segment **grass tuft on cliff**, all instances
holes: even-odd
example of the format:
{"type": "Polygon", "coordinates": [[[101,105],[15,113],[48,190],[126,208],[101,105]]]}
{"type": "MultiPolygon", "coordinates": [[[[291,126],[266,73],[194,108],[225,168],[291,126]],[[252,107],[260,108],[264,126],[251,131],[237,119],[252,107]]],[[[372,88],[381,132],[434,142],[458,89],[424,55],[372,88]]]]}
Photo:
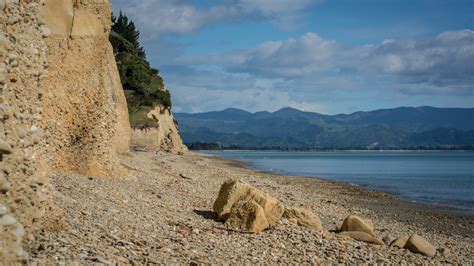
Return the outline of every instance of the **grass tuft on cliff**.
{"type": "Polygon", "coordinates": [[[135,128],[153,127],[156,123],[151,119],[147,118],[146,114],[156,106],[159,105],[171,109],[172,106],[169,91],[166,90],[163,80],[160,76],[158,70],[151,67],[147,60],[144,49],[140,46],[139,39],[140,34],[133,22],[125,15],[120,13],[118,18],[112,15],[112,20],[113,24],[109,39],[113,47],[115,57],[123,88],[124,89],[129,111],[130,123],[135,128]]]}

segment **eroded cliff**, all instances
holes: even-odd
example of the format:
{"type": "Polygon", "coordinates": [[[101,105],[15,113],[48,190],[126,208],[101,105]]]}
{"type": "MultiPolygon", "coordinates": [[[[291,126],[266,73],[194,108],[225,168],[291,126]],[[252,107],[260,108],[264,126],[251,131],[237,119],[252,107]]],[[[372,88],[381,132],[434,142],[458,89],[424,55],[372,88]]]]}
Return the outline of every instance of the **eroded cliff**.
{"type": "MultiPolygon", "coordinates": [[[[112,47],[108,39],[111,25],[111,4],[109,0],[0,0],[0,205],[0,262],[9,264],[20,261],[27,262],[28,252],[35,244],[34,235],[35,230],[61,226],[61,213],[54,205],[54,188],[49,184],[48,177],[60,172],[68,172],[111,179],[120,179],[127,176],[127,171],[118,158],[118,154],[128,152],[130,144],[131,131],[126,100],[112,47]]],[[[179,136],[177,128],[169,109],[158,108],[149,113],[149,118],[156,120],[157,126],[153,134],[153,144],[158,150],[180,153],[186,150],[179,136]]]]}
{"type": "Polygon", "coordinates": [[[45,23],[50,32],[46,42],[48,51],[49,73],[43,83],[43,95],[42,105],[44,118],[41,125],[46,134],[44,161],[48,168],[54,171],[69,171],[87,175],[109,178],[121,178],[126,172],[119,162],[115,153],[128,151],[130,131],[126,101],[121,85],[111,45],[108,40],[110,29],[110,4],[108,0],[45,0],[45,23]]]}
{"type": "Polygon", "coordinates": [[[118,160],[117,153],[129,151],[130,129],[127,107],[111,46],[108,40],[111,9],[109,0],[32,0],[28,1],[0,0],[0,120],[0,225],[0,262],[9,263],[27,259],[27,251],[34,243],[34,231],[43,226],[50,226],[56,221],[52,201],[53,189],[49,186],[47,177],[57,172],[70,172],[106,178],[123,178],[127,173],[118,160]],[[43,217],[46,212],[48,219],[43,217]]]}
{"type": "Polygon", "coordinates": [[[176,122],[169,109],[161,106],[157,106],[147,114],[147,117],[155,121],[156,125],[155,127],[140,128],[136,128],[132,130],[131,147],[142,148],[151,151],[163,151],[177,154],[181,154],[187,151],[186,147],[183,143],[178,130],[176,122]]]}
{"type": "Polygon", "coordinates": [[[26,259],[27,256],[22,244],[32,242],[31,234],[35,229],[38,220],[48,207],[47,193],[48,189],[47,182],[42,172],[37,169],[42,140],[40,125],[42,119],[40,83],[45,73],[46,59],[46,46],[43,40],[43,31],[40,0],[22,1],[0,0],[0,152],[0,261],[7,265],[15,261],[26,259]]]}

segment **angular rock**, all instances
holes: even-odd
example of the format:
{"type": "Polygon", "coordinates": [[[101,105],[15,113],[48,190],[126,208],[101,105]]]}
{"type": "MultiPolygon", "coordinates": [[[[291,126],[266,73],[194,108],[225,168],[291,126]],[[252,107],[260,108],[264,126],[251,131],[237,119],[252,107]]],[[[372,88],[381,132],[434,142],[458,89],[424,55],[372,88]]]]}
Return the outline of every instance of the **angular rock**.
{"type": "Polygon", "coordinates": [[[375,237],[365,232],[359,231],[346,231],[342,232],[338,235],[347,236],[356,240],[375,244],[382,245],[385,243],[380,239],[375,237]]]}
{"type": "Polygon", "coordinates": [[[239,201],[232,207],[230,215],[225,224],[229,228],[236,229],[248,232],[259,233],[269,227],[269,224],[265,216],[264,210],[259,204],[252,200],[248,201],[239,201]]]}
{"type": "Polygon", "coordinates": [[[319,232],[323,229],[322,224],[320,218],[313,213],[309,210],[305,208],[285,208],[285,210],[283,216],[289,220],[291,219],[295,219],[297,224],[314,230],[319,232]]]}
{"type": "Polygon", "coordinates": [[[344,221],[340,229],[340,231],[357,231],[364,232],[374,237],[376,237],[374,231],[372,222],[369,220],[364,219],[355,215],[349,215],[344,221]]]}
{"type": "Polygon", "coordinates": [[[0,154],[10,154],[12,153],[12,149],[10,145],[4,141],[5,140],[0,139],[0,154]]]}
{"type": "Polygon", "coordinates": [[[221,220],[225,221],[229,218],[232,208],[237,202],[242,201],[246,202],[252,200],[262,207],[266,218],[270,226],[275,224],[281,217],[284,211],[284,207],[279,200],[243,182],[236,179],[229,179],[222,185],[217,198],[213,205],[213,209],[221,220]]]}
{"type": "Polygon", "coordinates": [[[422,237],[416,234],[413,234],[408,240],[404,248],[405,248],[413,252],[422,254],[430,257],[434,257],[436,253],[436,247],[435,247],[422,237]]]}
{"type": "Polygon", "coordinates": [[[405,245],[409,238],[408,236],[402,236],[398,238],[391,242],[390,246],[392,247],[395,246],[400,248],[404,248],[405,245]]]}

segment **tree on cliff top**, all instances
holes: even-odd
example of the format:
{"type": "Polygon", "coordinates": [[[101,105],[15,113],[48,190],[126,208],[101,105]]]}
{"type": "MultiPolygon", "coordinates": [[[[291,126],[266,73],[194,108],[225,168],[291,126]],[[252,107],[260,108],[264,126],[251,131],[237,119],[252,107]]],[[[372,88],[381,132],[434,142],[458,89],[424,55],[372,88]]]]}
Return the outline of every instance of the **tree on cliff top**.
{"type": "Polygon", "coordinates": [[[140,45],[139,38],[140,34],[135,25],[126,15],[120,13],[118,18],[112,15],[112,20],[113,24],[109,39],[113,47],[118,69],[127,100],[130,118],[130,121],[133,127],[153,127],[155,122],[145,116],[154,106],[160,105],[166,108],[171,108],[171,101],[169,92],[165,88],[163,80],[159,75],[159,71],[151,67],[146,58],[145,50],[140,45]]]}

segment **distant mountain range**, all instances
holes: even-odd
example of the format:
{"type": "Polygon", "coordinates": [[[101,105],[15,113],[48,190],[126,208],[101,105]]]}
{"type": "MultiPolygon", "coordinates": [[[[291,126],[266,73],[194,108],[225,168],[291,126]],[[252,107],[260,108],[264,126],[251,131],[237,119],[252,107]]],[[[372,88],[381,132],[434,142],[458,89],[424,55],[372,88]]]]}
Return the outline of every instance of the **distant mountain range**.
{"type": "Polygon", "coordinates": [[[243,148],[266,148],[270,147],[291,148],[379,148],[448,147],[474,146],[474,108],[401,107],[393,109],[384,109],[366,112],[357,112],[350,114],[328,115],[311,112],[306,112],[292,108],[284,108],[274,112],[260,112],[252,113],[239,109],[231,108],[221,111],[194,114],[178,113],[174,114],[179,124],[181,135],[185,143],[203,142],[208,143],[218,143],[224,146],[237,146],[243,148]]]}

